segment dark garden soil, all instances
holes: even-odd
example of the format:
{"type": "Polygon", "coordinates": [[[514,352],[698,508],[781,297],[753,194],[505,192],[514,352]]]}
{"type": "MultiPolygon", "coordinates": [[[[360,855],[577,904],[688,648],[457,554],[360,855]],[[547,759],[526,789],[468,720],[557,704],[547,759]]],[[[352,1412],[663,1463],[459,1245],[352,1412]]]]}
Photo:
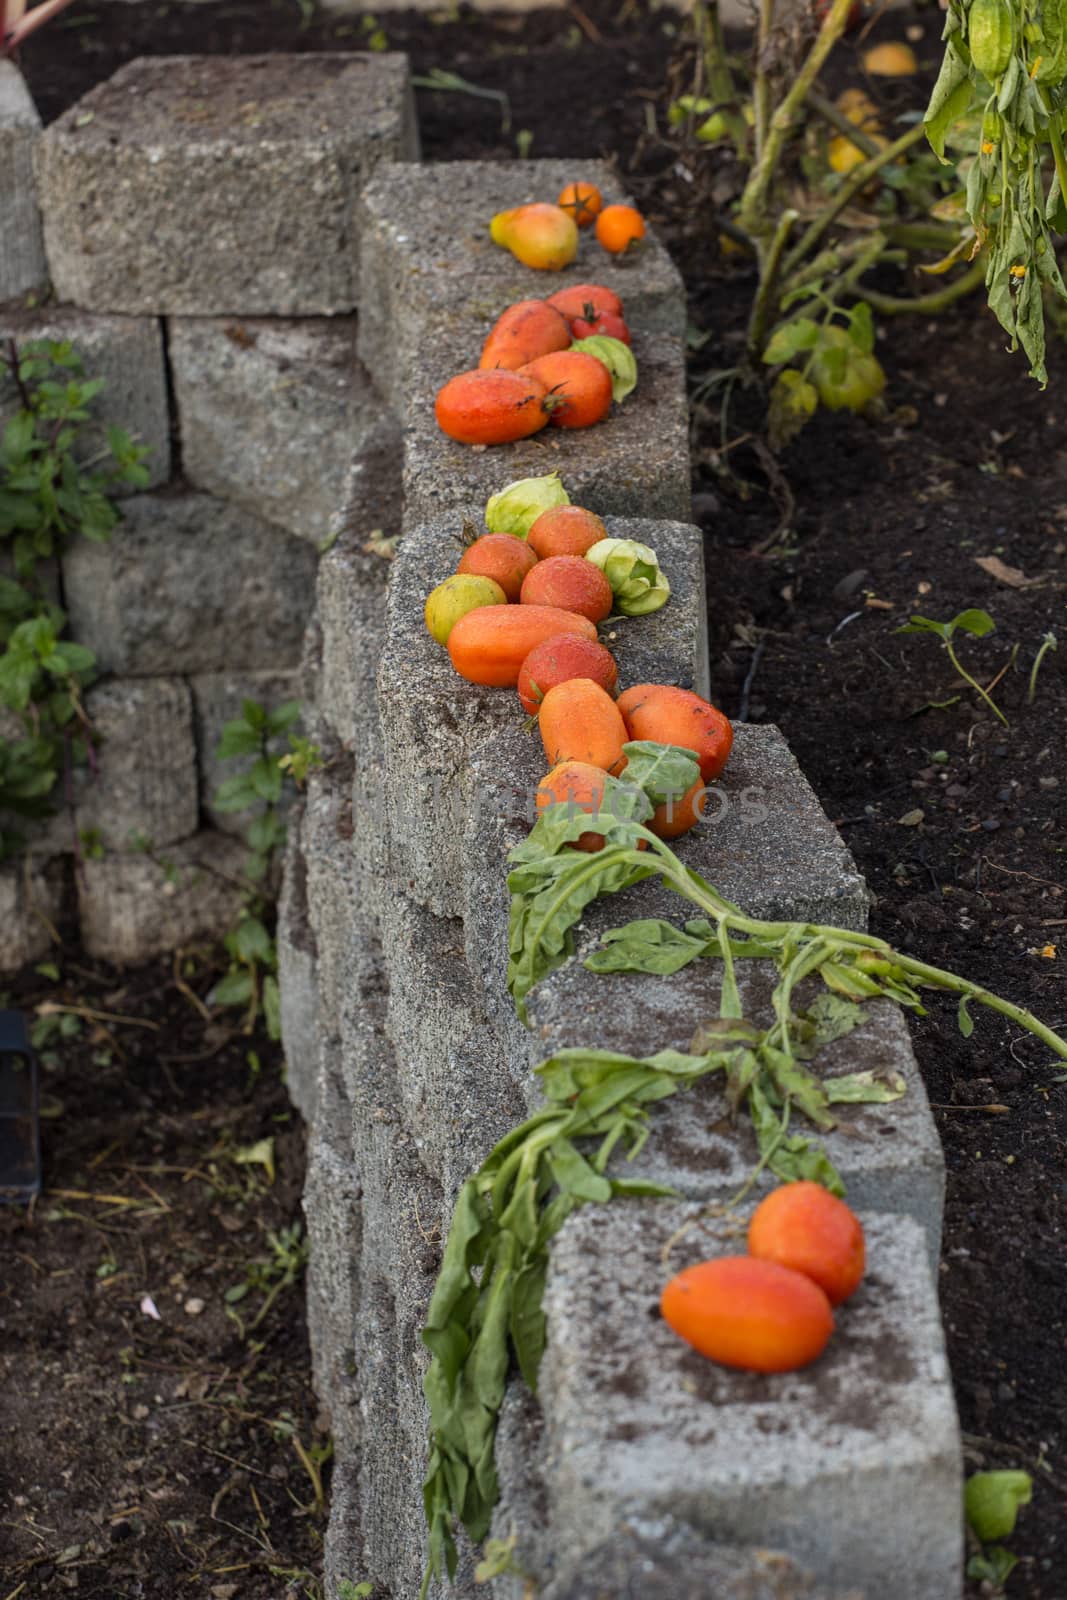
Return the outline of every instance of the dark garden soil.
{"type": "MultiPolygon", "coordinates": [[[[424,89],[417,96],[426,159],[513,158],[521,129],[533,155],[613,156],[686,274],[693,327],[695,508],[705,532],[715,694],[727,713],[779,724],[870,883],[875,931],[926,961],[962,972],[1067,1027],[1067,761],[1067,560],[1067,352],[1052,339],[1050,389],[1039,392],[977,298],[941,320],[883,321],[878,353],[889,374],[887,415],[879,423],[821,415],[785,454],[769,488],[765,459],[744,436],[760,416],[754,394],[736,393],[729,419],[698,399],[702,379],[735,361],[751,284],[743,268],[721,261],[706,198],[713,155],[663,142],[665,96],[688,86],[681,25],[673,15],[599,1],[521,18],[393,16],[304,21],[298,0],[92,6],[87,0],[26,47],[23,66],[48,119],[126,59],[145,53],[363,48],[376,44],[409,51],[417,75],[439,66],[510,98],[510,130],[496,101],[424,89]],[[944,620],[973,605],[993,614],[996,633],[959,646],[966,666],[992,693],[1011,726],[1004,727],[955,672],[936,639],[894,633],[913,611],[944,620]],[[1027,683],[1044,632],[1057,629],[1062,648],[1044,656],[1031,705],[1027,683]]],[[[246,1341],[220,1311],[220,1294],[268,1252],[265,1234],[296,1219],[300,1138],[286,1112],[275,1051],[256,1042],[263,1070],[251,1084],[243,1038],[203,1061],[161,1062],[159,1037],[175,1055],[204,1050],[202,1023],[164,971],[85,977],[70,964],[61,988],[30,977],[19,1003],[59,996],[162,1023],[162,1036],[115,1024],[123,1055],[91,1033],[60,1051],[45,1087],[59,1114],[46,1124],[50,1191],[31,1218],[0,1216],[9,1259],[0,1291],[0,1329],[8,1379],[28,1401],[3,1468],[21,1499],[6,1503],[0,1537],[14,1542],[13,1588],[28,1600],[74,1583],[84,1595],[282,1594],[267,1566],[315,1571],[318,1534],[310,1478],[271,1420],[288,1414],[303,1446],[316,1444],[297,1291],[284,1291],[246,1341]],[[233,1153],[273,1131],[279,1172],[272,1187],[233,1153]],[[56,1191],[115,1193],[134,1205],[64,1198],[56,1191]],[[159,1323],[137,1310],[144,1292],[157,1296],[159,1323]]],[[[952,1007],[935,1002],[913,1033],[946,1150],[948,1187],[941,1293],[969,1466],[1028,1468],[1037,1486],[1012,1542],[1021,1559],[1006,1592],[1033,1600],[1067,1600],[1067,1072],[1019,1031],[984,1013],[964,1042],[952,1007]]],[[[913,18],[924,63],[935,61],[940,18],[933,9],[913,18]]],[[[922,103],[921,86],[883,80],[872,87],[894,108],[922,103]]],[[[909,20],[895,15],[875,31],[898,38],[909,20]]]]}

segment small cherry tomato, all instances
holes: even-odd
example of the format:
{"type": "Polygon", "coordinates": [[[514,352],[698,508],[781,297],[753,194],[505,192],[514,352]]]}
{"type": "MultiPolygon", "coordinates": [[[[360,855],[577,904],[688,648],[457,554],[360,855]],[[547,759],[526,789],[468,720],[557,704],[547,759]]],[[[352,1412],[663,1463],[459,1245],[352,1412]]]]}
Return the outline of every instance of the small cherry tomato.
{"type": "Polygon", "coordinates": [[[596,186],[586,182],[576,181],[566,185],[558,197],[557,204],[571,215],[579,228],[591,225],[603,207],[603,196],[596,186]]]}
{"type": "Polygon", "coordinates": [[[605,335],[618,339],[629,346],[632,340],[626,324],[620,316],[607,312],[598,313],[594,320],[579,318],[572,322],[571,327],[574,338],[578,340],[597,335],[605,335]]]}
{"type": "Polygon", "coordinates": [[[634,207],[622,205],[611,205],[601,210],[596,223],[596,237],[601,246],[610,253],[618,255],[628,252],[644,237],[646,230],[644,219],[634,207]]]}

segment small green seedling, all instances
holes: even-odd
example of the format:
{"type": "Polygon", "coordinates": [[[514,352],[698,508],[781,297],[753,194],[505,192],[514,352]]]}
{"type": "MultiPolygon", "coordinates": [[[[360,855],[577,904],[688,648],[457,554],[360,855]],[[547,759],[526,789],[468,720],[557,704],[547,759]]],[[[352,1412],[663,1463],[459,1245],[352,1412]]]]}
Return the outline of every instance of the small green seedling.
{"type": "Polygon", "coordinates": [[[1030,676],[1028,690],[1028,703],[1033,704],[1035,699],[1037,679],[1042,662],[1045,656],[1050,650],[1055,651],[1058,647],[1058,642],[1056,636],[1051,630],[1042,635],[1042,642],[1034,661],[1030,676]]]}
{"type": "Polygon", "coordinates": [[[971,685],[1005,727],[1010,726],[1007,719],[988,693],[962,665],[953,646],[953,636],[960,632],[979,638],[986,636],[995,630],[995,621],[985,610],[971,608],[962,612],[948,622],[942,622],[916,615],[912,616],[909,623],[894,630],[898,634],[931,633],[941,640],[953,666],[960,676],[971,685]]]}
{"type": "Polygon", "coordinates": [[[973,1473],[965,1486],[964,1507],[968,1528],[983,1548],[970,1557],[967,1567],[967,1578],[993,1583],[998,1593],[1019,1559],[997,1541],[1009,1537],[1014,1531],[1019,1508],[1031,1502],[1033,1481],[1028,1473],[1017,1470],[973,1473]]]}

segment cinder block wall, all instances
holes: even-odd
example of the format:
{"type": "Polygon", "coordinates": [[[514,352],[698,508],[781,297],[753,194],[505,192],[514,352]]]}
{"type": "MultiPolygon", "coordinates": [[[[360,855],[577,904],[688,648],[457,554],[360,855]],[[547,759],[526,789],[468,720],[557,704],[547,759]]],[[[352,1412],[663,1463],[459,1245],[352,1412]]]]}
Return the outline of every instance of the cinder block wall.
{"type": "MultiPolygon", "coordinates": [[[[105,379],[85,448],[98,454],[109,425],[123,426],[148,448],[149,484],[121,503],[122,520],[108,545],[76,542],[64,556],[56,583],[74,638],[94,649],[103,678],[86,699],[100,742],[98,777],[78,771],[73,804],[44,825],[27,825],[29,860],[0,869],[0,966],[10,968],[45,952],[56,920],[74,905],[87,949],[115,961],[139,961],[230,926],[240,902],[245,817],[215,811],[211,797],[228,770],[213,758],[222,727],[247,697],[271,705],[308,696],[302,659],[321,550],[338,531],[348,484],[376,454],[385,407],[356,356],[358,321],[356,210],[360,191],[379,161],[417,159],[417,137],[405,58],[393,55],[143,61],[124,69],[44,133],[16,68],[0,62],[0,234],[0,340],[70,340],[90,376],[105,379]],[[74,839],[92,829],[105,853],[74,870],[74,839]]],[[[13,384],[0,383],[0,426],[18,406],[13,384]]]]}
{"type": "MultiPolygon", "coordinates": [[[[336,1439],[325,1590],[336,1600],[345,1581],[414,1600],[424,1568],[425,1356],[419,1337],[457,1187],[495,1141],[538,1103],[533,1064],[562,1044],[600,1044],[640,1053],[687,1044],[695,1022],[719,1007],[713,967],[665,980],[593,977],[574,959],[532,993],[530,1030],[519,1026],[506,990],[506,852],[522,835],[539,764],[509,696],[459,681],[421,625],[426,590],[455,567],[455,531],[507,480],[558,467],[573,497],[658,549],[673,579],[668,609],[621,625],[615,643],[623,679],[707,684],[702,539],[689,519],[682,284],[655,240],[639,259],[594,268],[625,300],[642,377],[636,396],[606,427],[477,452],[444,440],[429,420],[434,388],[475,354],[492,310],[537,291],[538,280],[487,241],[490,212],[556,192],[573,172],[560,162],[418,166],[403,62],[378,56],[134,63],[43,136],[36,165],[50,275],[83,342],[93,338],[153,446],[154,487],[129,499],[112,545],[72,550],[59,577],[76,635],[96,649],[111,675],[93,694],[106,776],[77,806],[114,845],[78,886],[84,936],[101,953],[134,959],[223,914],[239,844],[209,807],[213,738],[243,696],[304,695],[309,729],[326,755],[291,826],[279,931],[284,1036],[291,1092],[308,1122],[309,1319],[315,1383],[336,1439]],[[156,864],[123,848],[129,829],[147,823],[188,873],[188,923],[161,924],[156,864]],[[404,522],[405,536],[391,561],[371,534],[404,522]]],[[[679,1202],[638,1201],[577,1212],[554,1245],[546,1301],[549,1337],[538,1400],[513,1383],[497,1438],[501,1496],[493,1533],[515,1538],[522,1572],[476,1589],[466,1549],[453,1593],[521,1600],[532,1580],[547,1600],[710,1593],[776,1600],[946,1600],[960,1592],[960,1452],[934,1290],[943,1180],[940,1151],[904,1025],[883,1007],[824,1064],[899,1071],[909,1088],[899,1106],[859,1109],[829,1140],[877,1259],[845,1334],[811,1373],[756,1381],[700,1366],[655,1320],[662,1243],[699,1207],[734,1191],[756,1154],[714,1091],[663,1108],[636,1170],[676,1189],[679,1202]]],[[[865,925],[865,886],[775,729],[740,728],[715,825],[685,844],[696,868],[757,914],[865,925]]],[[[632,915],[672,915],[664,897],[645,884],[587,913],[578,958],[605,928],[632,915]]],[[[12,899],[44,896],[65,872],[61,838],[51,838],[10,883],[12,899]]],[[[767,1006],[768,973],[749,974],[745,1006],[757,1019],[767,1006]]],[[[709,1246],[700,1234],[680,1246],[677,1265],[709,1246]]],[[[613,173],[582,169],[615,195],[613,173]]],[[[562,281],[595,275],[581,258],[562,281]]]]}

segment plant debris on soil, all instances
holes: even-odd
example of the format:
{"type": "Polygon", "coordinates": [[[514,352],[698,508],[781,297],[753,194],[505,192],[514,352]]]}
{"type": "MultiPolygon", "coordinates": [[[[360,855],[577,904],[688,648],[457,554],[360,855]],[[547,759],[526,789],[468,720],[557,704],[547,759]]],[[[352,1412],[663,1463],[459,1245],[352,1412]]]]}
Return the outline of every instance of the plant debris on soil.
{"type": "MultiPolygon", "coordinates": [[[[734,364],[753,284],[745,265],[720,259],[714,210],[715,151],[666,136],[666,103],[692,85],[684,22],[675,13],[598,0],[522,17],[467,14],[305,17],[297,0],[76,7],[25,47],[23,66],[46,119],[138,53],[406,49],[419,78],[441,68],[509,103],[423,86],[417,94],[425,159],[514,159],[518,145],[541,157],[611,158],[684,271],[692,325],[694,513],[705,534],[715,697],[728,714],[779,725],[874,892],[873,930],[919,957],[987,984],[1061,1029],[1067,1026],[1067,761],[1067,390],[1067,352],[1050,336],[1050,388],[1041,393],[977,296],[940,318],[881,319],[877,353],[889,375],[888,414],[880,423],[820,414],[774,468],[758,444],[759,396],[735,391],[729,415],[699,398],[709,373],[734,364]],[[995,618],[993,635],[958,640],[959,657],[1005,713],[1005,728],[955,671],[936,639],[895,632],[914,612],[942,621],[977,605],[995,618]],[[1031,704],[1028,681],[1043,637],[1051,628],[1061,647],[1044,655],[1031,704]]],[[[21,1560],[57,1563],[65,1543],[118,1542],[75,1572],[108,1572],[101,1595],[171,1592],[134,1573],[138,1559],[239,1563],[240,1596],[281,1592],[258,1587],[269,1540],[282,1564],[313,1566],[318,1522],[300,1509],[311,1489],[295,1451],[256,1418],[290,1414],[303,1445],[314,1440],[296,1292],[283,1294],[249,1345],[223,1317],[219,1298],[272,1229],[292,1222],[299,1182],[296,1127],[279,1122],[279,1178],[239,1209],[202,1179],[142,1173],[170,1208],[157,1214],[56,1199],[54,1189],[115,1189],[114,1163],[165,1161],[187,1170],[212,1160],[235,1181],[217,1140],[252,1141],[285,1106],[268,1051],[258,1087],[246,1087],[245,1040],[206,1063],[162,1072],[147,1041],[122,1035],[128,1066],[95,1067],[84,1045],[64,1055],[48,1088],[65,1106],[49,1127],[48,1193],[34,1218],[0,1217],[12,1254],[1,1307],[7,1361],[31,1403],[13,1446],[26,1504],[4,1512],[21,1560]],[[161,1324],[138,1313],[134,1295],[159,1284],[161,1324]],[[100,1222],[130,1230],[110,1256],[100,1222]],[[64,1206],[95,1218],[77,1223],[44,1220],[64,1206]],[[202,1319],[186,1313],[181,1296],[205,1300],[202,1319]],[[174,1391],[208,1382],[198,1403],[174,1391]],[[112,1258],[126,1277],[96,1274],[112,1258]]],[[[1067,1070],[988,1012],[965,1042],[952,1007],[936,999],[911,1030],[946,1152],[948,1186],[940,1292],[969,1468],[1021,1467],[1036,1487],[1010,1543],[1020,1559],[1006,1593],[1021,1600],[1067,1597],[1067,1412],[1062,1401],[1067,1342],[1067,1070]]],[[[893,110],[920,108],[939,55],[940,13],[887,14],[840,51],[839,82],[861,82],[858,51],[873,38],[910,37],[926,76],[864,84],[893,110]]],[[[175,1006],[159,972],[101,981],[132,986],[121,1006],[165,1022],[175,1006]]],[[[26,1596],[55,1592],[28,1566],[26,1596]]],[[[118,1193],[139,1196],[132,1172],[118,1193]]]]}

